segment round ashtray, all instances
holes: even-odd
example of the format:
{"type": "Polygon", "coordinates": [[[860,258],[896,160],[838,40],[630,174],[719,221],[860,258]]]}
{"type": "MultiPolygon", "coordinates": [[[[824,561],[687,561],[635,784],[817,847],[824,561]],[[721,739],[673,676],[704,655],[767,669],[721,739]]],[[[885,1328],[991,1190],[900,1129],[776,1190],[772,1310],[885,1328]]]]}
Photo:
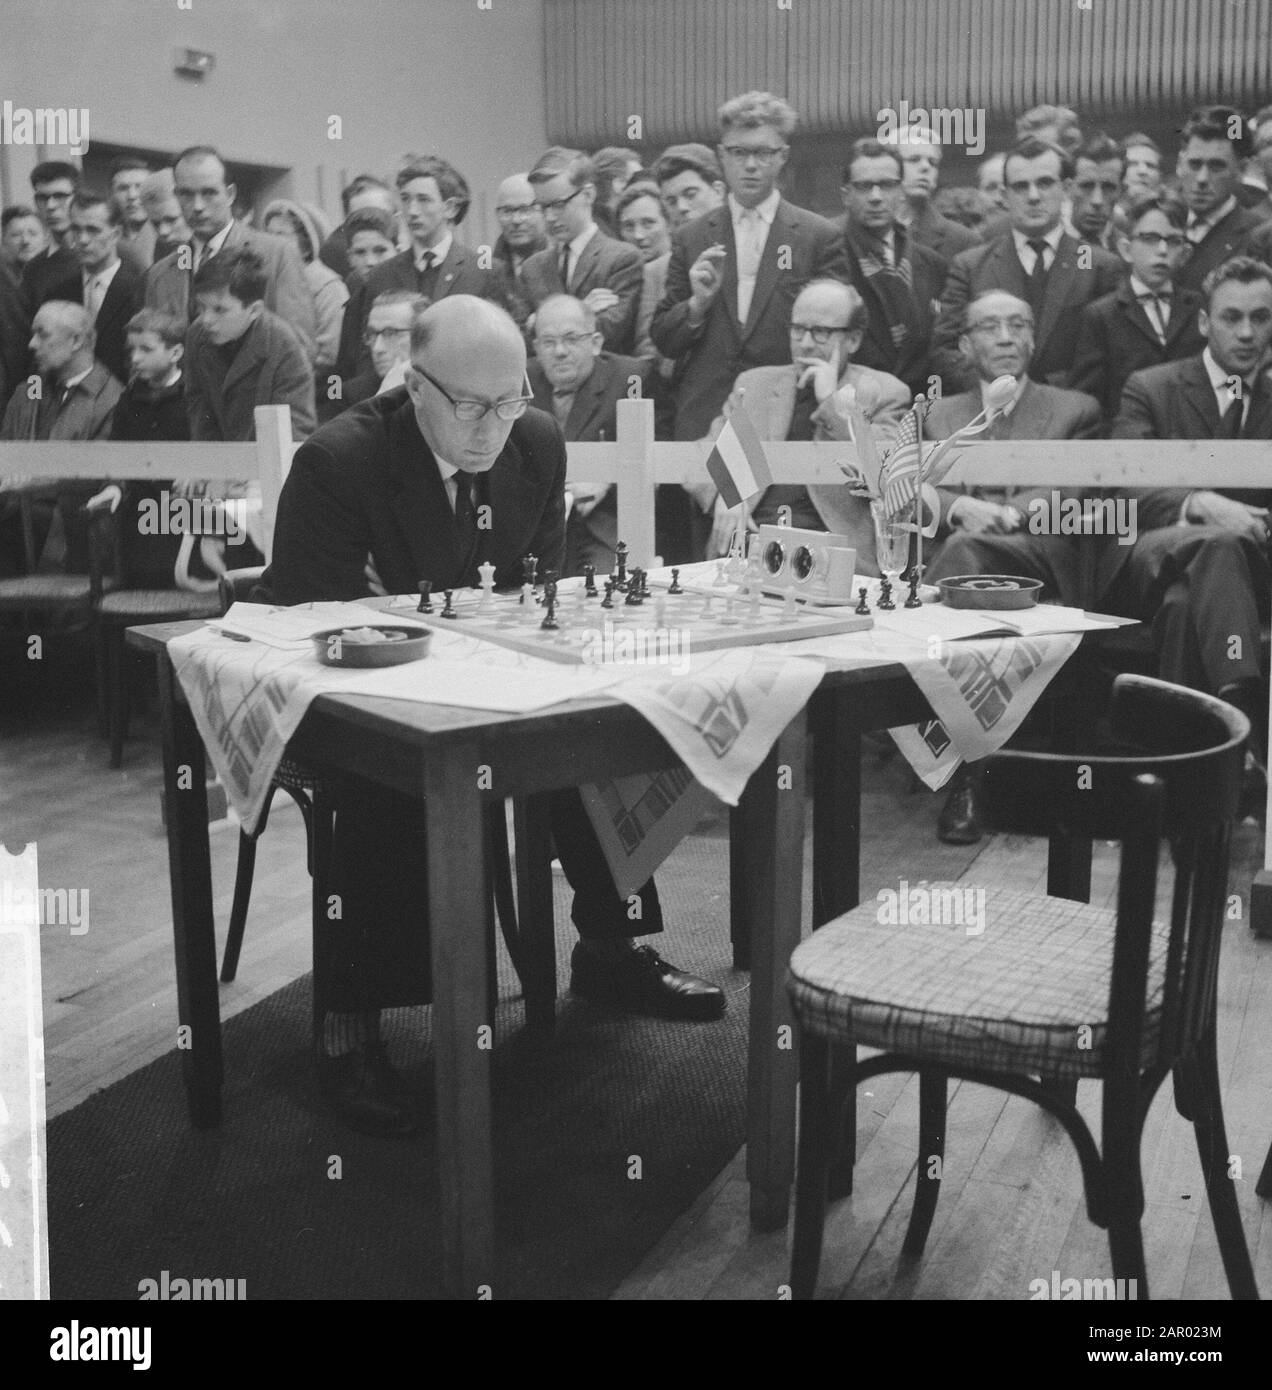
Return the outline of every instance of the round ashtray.
{"type": "Polygon", "coordinates": [[[345,668],[378,668],[408,663],[426,656],[432,635],[431,630],[413,626],[371,626],[334,628],[313,635],[311,639],[319,661],[330,666],[345,668]]]}
{"type": "Polygon", "coordinates": [[[938,581],[942,602],[953,608],[971,608],[1001,610],[1016,610],[1036,606],[1043,584],[1041,580],[1011,575],[964,575],[938,581]]]}

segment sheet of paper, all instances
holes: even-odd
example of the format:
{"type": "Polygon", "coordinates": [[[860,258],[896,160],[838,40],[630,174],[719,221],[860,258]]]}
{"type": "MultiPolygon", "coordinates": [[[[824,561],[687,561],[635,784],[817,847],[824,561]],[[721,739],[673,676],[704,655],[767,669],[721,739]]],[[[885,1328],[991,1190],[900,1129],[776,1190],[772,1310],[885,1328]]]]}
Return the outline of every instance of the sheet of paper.
{"type": "Polygon", "coordinates": [[[307,647],[312,635],[334,627],[384,624],[386,620],[383,611],[355,602],[325,602],[286,607],[236,601],[222,618],[209,620],[210,627],[250,638],[279,649],[298,650],[307,647]]]}
{"type": "Polygon", "coordinates": [[[945,642],[995,635],[1035,635],[1090,631],[1118,626],[1115,620],[1086,614],[1081,609],[1045,604],[1028,609],[1003,611],[983,609],[959,609],[940,604],[930,604],[917,611],[900,607],[890,612],[874,611],[875,625],[922,641],[937,637],[945,642]]]}

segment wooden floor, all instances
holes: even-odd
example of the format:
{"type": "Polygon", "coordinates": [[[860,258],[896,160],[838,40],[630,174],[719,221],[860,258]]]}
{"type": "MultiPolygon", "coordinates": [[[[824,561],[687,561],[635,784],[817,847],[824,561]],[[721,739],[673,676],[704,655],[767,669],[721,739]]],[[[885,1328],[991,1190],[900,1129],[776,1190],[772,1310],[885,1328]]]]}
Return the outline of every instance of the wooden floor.
{"type": "MultiPolygon", "coordinates": [[[[166,850],[159,814],[159,749],[154,719],[143,719],[120,771],[110,771],[83,693],[46,701],[27,687],[17,712],[0,713],[0,836],[11,850],[36,840],[42,886],[90,889],[90,930],[81,936],[54,924],[42,929],[48,1114],[53,1116],[172,1048],[175,1028],[166,850]]],[[[828,1218],[822,1296],[855,1299],[1027,1299],[1032,1279],[1109,1277],[1111,1270],[1104,1235],[1085,1218],[1077,1161],[1059,1125],[1025,1102],[964,1083],[952,1088],[943,1190],[926,1253],[916,1266],[900,1256],[917,1160],[917,1082],[904,1076],[875,1078],[862,1089],[855,1194],[833,1206],[828,1218]]],[[[1261,1290],[1272,1295],[1272,1205],[1255,1197],[1254,1184],[1272,1133],[1272,941],[1255,940],[1241,920],[1227,924],[1220,978],[1220,1062],[1230,1147],[1241,1164],[1240,1201],[1261,1290]]],[[[748,1226],[744,1152],[738,1155],[617,1292],[620,1299],[777,1299],[788,1274],[787,1234],[753,1235],[748,1226]]],[[[1144,1140],[1147,1263],[1153,1297],[1227,1298],[1191,1130],[1174,1112],[1167,1083],[1152,1109],[1144,1140]]],[[[308,891],[300,816],[281,800],[261,845],[240,981],[222,991],[228,1017],[308,970],[308,891]]],[[[1038,888],[1044,871],[1037,844],[1000,838],[986,841],[965,880],[1038,888]]],[[[216,921],[224,933],[238,834],[231,825],[211,836],[216,921]]],[[[1238,834],[1236,886],[1244,894],[1261,851],[1261,835],[1249,824],[1238,834]]],[[[1094,901],[1112,894],[1114,866],[1107,848],[1098,859],[1094,901]]],[[[894,810],[898,857],[902,860],[914,817],[898,799],[894,810]]],[[[1098,1134],[1098,1087],[1082,1082],[1083,1109],[1098,1134]]]]}

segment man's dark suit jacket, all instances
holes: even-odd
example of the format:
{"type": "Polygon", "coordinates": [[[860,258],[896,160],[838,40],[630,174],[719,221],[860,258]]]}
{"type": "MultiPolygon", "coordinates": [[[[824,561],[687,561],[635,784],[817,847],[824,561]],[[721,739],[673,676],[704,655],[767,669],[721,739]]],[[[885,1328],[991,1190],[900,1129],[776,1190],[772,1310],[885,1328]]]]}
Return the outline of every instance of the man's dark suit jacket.
{"type": "Polygon", "coordinates": [[[928,201],[910,209],[911,220],[908,225],[910,238],[913,243],[930,249],[948,264],[955,256],[980,244],[982,239],[978,234],[962,224],[944,216],[928,201]]]}
{"type": "Polygon", "coordinates": [[[1142,305],[1138,301],[1127,280],[1111,293],[1086,305],[1080,316],[1070,387],[1098,398],[1106,421],[1111,423],[1117,414],[1124,384],[1132,372],[1199,354],[1206,345],[1198,327],[1199,296],[1191,290],[1176,289],[1171,303],[1165,345],[1161,342],[1142,305]]]}
{"type": "MultiPolygon", "coordinates": [[[[417,292],[419,288],[413,249],[409,249],[390,258],[374,268],[366,279],[353,289],[344,313],[336,371],[342,377],[351,377],[371,366],[370,355],[361,338],[375,297],[383,293],[402,290],[417,292]]],[[[447,256],[436,271],[431,299],[435,301],[450,294],[465,294],[492,299],[496,278],[492,270],[482,268],[476,251],[453,237],[447,256]]]]}
{"type": "MultiPolygon", "coordinates": [[[[913,240],[912,229],[906,244],[912,272],[912,297],[927,324],[924,336],[898,349],[889,330],[888,318],[870,277],[865,275],[851,247],[845,244],[848,282],[861,294],[867,310],[867,325],[860,347],[853,355],[853,362],[899,377],[913,393],[927,392],[929,382],[931,337],[948,270],[948,261],[927,246],[913,240]]],[[[847,215],[834,223],[842,233],[846,232],[847,215]]]]}
{"type": "MultiPolygon", "coordinates": [[[[128,322],[144,302],[144,276],[122,259],[100,306],[95,325],[96,341],[94,354],[124,385],[130,376],[126,328],[128,322]]],[[[66,300],[73,303],[83,304],[83,278],[78,266],[70,276],[50,288],[44,299],[66,300]]]]}
{"type": "Polygon", "coordinates": [[[519,287],[535,308],[550,295],[565,293],[582,300],[595,288],[609,289],[618,296],[618,304],[597,313],[597,328],[602,334],[605,348],[611,352],[626,353],[634,349],[636,323],[643,280],[643,259],[636,248],[609,236],[599,227],[570,268],[570,287],[566,287],[561,279],[559,262],[560,248],[553,244],[527,258],[520,270],[519,287]]]}
{"type": "MultiPolygon", "coordinates": [[[[28,262],[22,273],[22,288],[28,311],[33,316],[36,309],[50,297],[47,290],[78,271],[78,262],[72,252],[58,245],[50,254],[43,254],[28,262]]],[[[74,302],[80,302],[76,294],[74,302]]]]}
{"type": "MultiPolygon", "coordinates": [[[[648,392],[654,365],[650,359],[634,358],[603,352],[596,358],[592,373],[575,394],[564,428],[566,442],[596,442],[616,439],[616,405],[619,400],[628,398],[631,378],[641,381],[641,392],[648,392]]],[[[585,518],[572,510],[568,522],[571,544],[565,574],[576,572],[581,545],[586,543],[584,532],[612,551],[617,545],[617,490],[612,486],[585,518]]],[[[552,414],[552,389],[539,363],[532,362],[528,369],[535,407],[552,414]]]]}
{"type": "MultiPolygon", "coordinates": [[[[1120,410],[1112,428],[1113,439],[1216,439],[1220,433],[1220,413],[1201,355],[1148,368],[1130,375],[1122,391],[1120,410]]],[[[1138,535],[1160,528],[1175,527],[1190,489],[1182,488],[1124,489],[1122,495],[1136,499],[1138,535]]],[[[1272,393],[1265,372],[1256,377],[1242,439],[1272,439],[1272,393]]],[[[1108,589],[1131,551],[1129,547],[1107,546],[1102,550],[1097,597],[1108,589]]],[[[1272,491],[1219,488],[1223,495],[1251,505],[1267,507],[1272,501],[1272,491]]],[[[1205,477],[1198,477],[1199,486],[1205,487],[1205,477]]]]}
{"type": "Polygon", "coordinates": [[[24,374],[27,363],[30,334],[30,322],[20,284],[5,264],[0,263],[0,401],[6,402],[24,374]]]}
{"type": "MultiPolygon", "coordinates": [[[[1046,281],[1043,303],[1035,323],[1034,348],[1029,373],[1034,381],[1064,387],[1071,373],[1079,317],[1084,305],[1115,290],[1124,270],[1118,259],[1099,248],[1079,242],[1067,234],[1062,235],[1046,281]],[[1087,245],[1091,259],[1089,270],[1079,266],[1079,251],[1087,245]]],[[[966,306],[984,293],[1000,289],[1028,302],[1027,277],[1010,234],[958,254],[952,262],[943,292],[941,311],[934,333],[931,359],[933,371],[941,375],[947,393],[971,389],[975,384],[975,372],[958,350],[958,340],[964,330],[966,306]]]]}
{"type": "Polygon", "coordinates": [[[737,259],[731,213],[727,202],[675,232],[664,297],[655,313],[651,327],[653,343],[664,356],[679,360],[675,437],[678,441],[705,438],[741,372],[756,366],[784,365],[790,361],[789,328],[793,303],[807,281],[825,276],[846,281],[848,273],[842,236],[831,221],[781,200],[768,234],[746,323],[740,324],[737,317],[737,259]],[[690,268],[706,248],[717,243],[726,246],[722,286],[698,328],[689,325],[690,268]]]}
{"type": "Polygon", "coordinates": [[[1216,266],[1230,257],[1244,252],[1246,242],[1252,232],[1267,220],[1256,211],[1244,207],[1238,202],[1237,206],[1225,217],[1215,224],[1201,242],[1193,247],[1190,254],[1174,280],[1178,286],[1199,292],[1206,275],[1216,266]]]}
{"type": "Polygon", "coordinates": [[[504,450],[474,491],[474,504],[491,506],[492,529],[478,532],[478,552],[467,564],[459,551],[450,502],[434,457],[422,437],[405,387],[353,407],[321,428],[297,451],[279,498],[272,563],[263,580],[277,603],[360,599],[372,593],[365,573],[368,556],[388,593],[414,593],[421,579],[431,579],[435,591],[477,584],[476,565],[487,559],[496,565],[495,585],[515,587],[523,581],[522,558],[530,552],[539,557],[540,572],[561,568],[564,548],[565,446],[555,420],[532,408],[514,424],[504,450]]]}
{"type": "MultiPolygon", "coordinates": [[[[221,250],[248,248],[260,255],[266,274],[265,307],[285,321],[297,335],[311,364],[316,351],[316,316],[313,296],[305,279],[299,254],[289,240],[246,228],[235,219],[226,237],[221,250]]],[[[192,257],[193,250],[182,247],[155,262],[146,273],[145,303],[149,307],[160,309],[186,321],[192,318],[190,297],[193,273],[183,262],[183,251],[192,257]]]]}

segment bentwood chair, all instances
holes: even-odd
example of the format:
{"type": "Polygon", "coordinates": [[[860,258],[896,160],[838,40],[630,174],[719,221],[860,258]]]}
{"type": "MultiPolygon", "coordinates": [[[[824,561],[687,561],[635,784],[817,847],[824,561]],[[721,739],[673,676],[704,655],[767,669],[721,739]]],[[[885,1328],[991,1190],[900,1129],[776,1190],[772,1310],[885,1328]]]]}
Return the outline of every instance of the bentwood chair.
{"type": "MultiPolygon", "coordinates": [[[[1140,1299],[1148,1296],[1140,1222],[1145,1203],[1140,1168],[1140,1134],[1156,1090],[1173,1071],[1176,1109],[1193,1125],[1228,1284],[1234,1299],[1258,1298],[1228,1163],[1216,1054],[1216,984],[1227,887],[1231,830],[1239,796],[1248,721],[1236,709],[1211,697],[1149,678],[1123,675],[1115,681],[1111,711],[1114,747],[1085,756],[1008,751],[990,759],[985,785],[987,818],[998,828],[1020,834],[1120,841],[1120,872],[1116,908],[985,886],[984,931],[973,938],[959,925],[881,926],[876,903],[860,906],[813,933],[792,955],[788,984],[800,1031],[801,1099],[792,1286],[796,1298],[812,1298],[817,1282],[827,1189],[840,1120],[859,1082],[888,1071],[915,1071],[920,1077],[920,1162],[904,1253],[917,1258],[924,1246],[938,1199],[949,1078],[961,1078],[1029,1098],[1059,1119],[1078,1151],[1089,1218],[1108,1233],[1115,1279],[1133,1280],[1140,1299]],[[1102,1082],[1101,1145],[1097,1144],[1075,1104],[1078,1079],[1102,1082]],[[1168,918],[1155,914],[1160,845],[1168,841],[1175,866],[1168,918]],[[882,1054],[858,1062],[857,1045],[882,1049],[882,1054]]],[[[841,1140],[850,1151],[855,1122],[841,1140]]]]}

